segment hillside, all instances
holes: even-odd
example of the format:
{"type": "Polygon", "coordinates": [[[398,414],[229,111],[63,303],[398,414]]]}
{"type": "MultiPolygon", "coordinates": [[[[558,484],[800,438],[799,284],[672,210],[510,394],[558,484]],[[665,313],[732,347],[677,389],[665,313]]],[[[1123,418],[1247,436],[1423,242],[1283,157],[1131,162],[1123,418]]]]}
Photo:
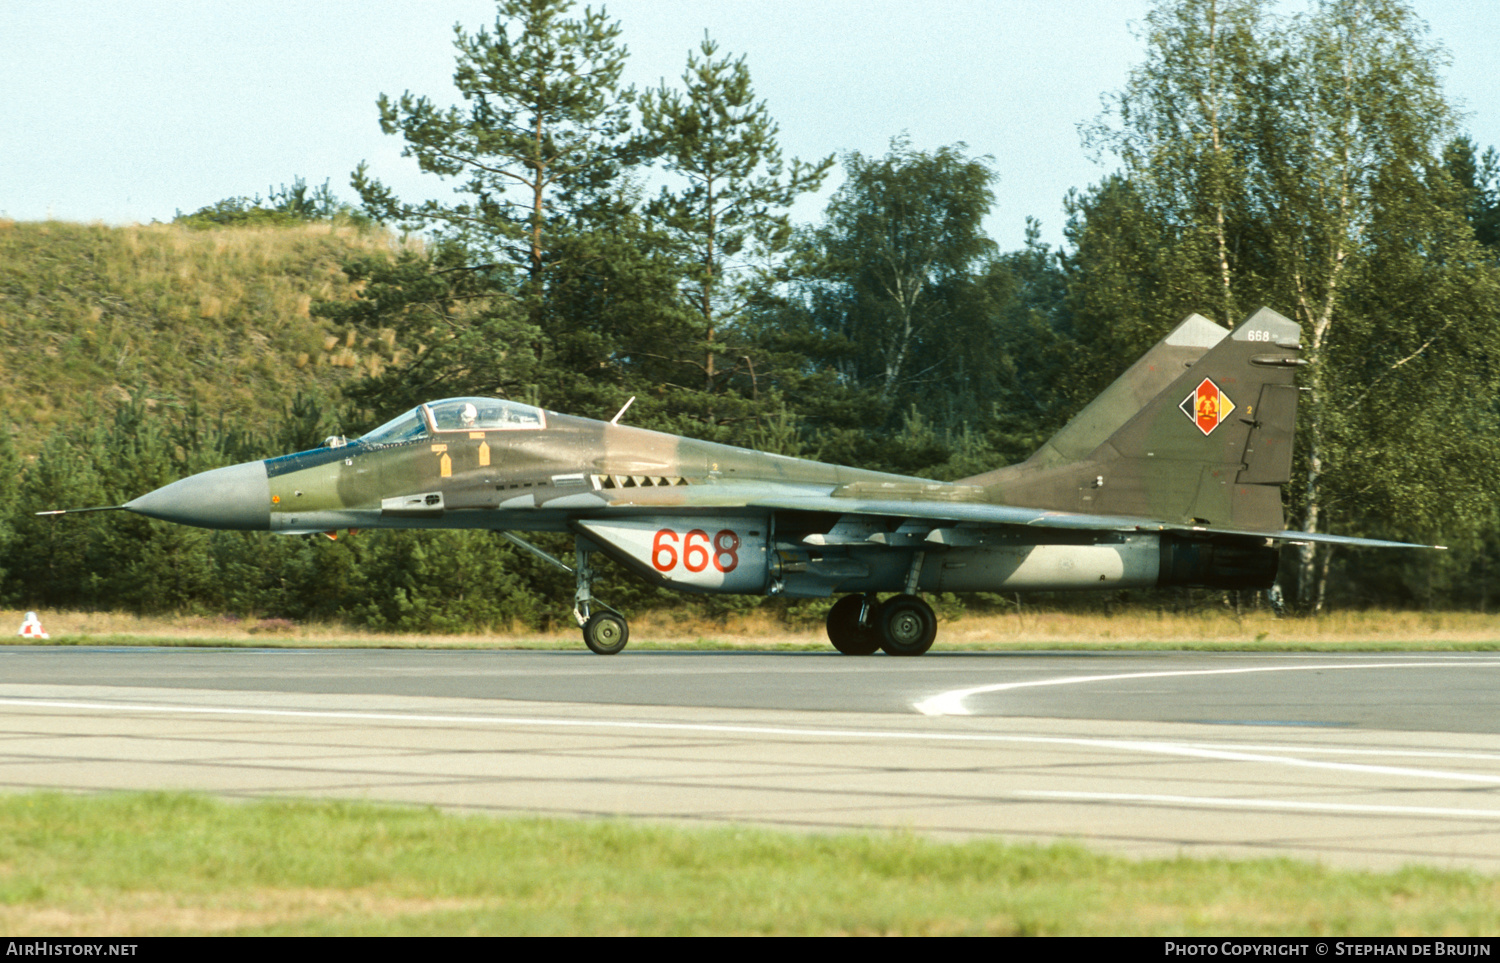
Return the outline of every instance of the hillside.
{"type": "Polygon", "coordinates": [[[348,254],[392,249],[398,242],[385,232],[322,223],[201,229],[174,224],[118,227],[0,220],[0,401],[21,452],[33,453],[50,430],[94,404],[107,411],[120,401],[143,394],[148,407],[184,404],[195,397],[206,413],[258,419],[275,416],[299,390],[334,398],[342,385],[392,357],[392,339],[359,338],[309,314],[314,300],[350,297],[351,288],[338,267],[348,254]]]}

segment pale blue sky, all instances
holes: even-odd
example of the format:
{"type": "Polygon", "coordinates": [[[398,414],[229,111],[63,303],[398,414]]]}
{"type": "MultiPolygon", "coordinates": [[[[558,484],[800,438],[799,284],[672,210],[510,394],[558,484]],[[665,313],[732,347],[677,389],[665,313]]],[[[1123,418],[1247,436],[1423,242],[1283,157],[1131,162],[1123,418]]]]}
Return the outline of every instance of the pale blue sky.
{"type": "MultiPolygon", "coordinates": [[[[263,0],[224,2],[0,0],[0,213],[12,218],[126,223],[165,220],[231,195],[255,194],[300,175],[352,200],[347,175],[361,159],[403,196],[444,196],[449,187],[399,157],[402,142],[379,133],[374,102],[379,94],[412,90],[452,104],[453,24],[472,29],[493,23],[495,6],[487,0],[324,0],[313,4],[263,0]]],[[[621,23],[631,55],[628,80],[642,86],[679,78],[688,52],[708,30],[724,52],[745,54],[757,89],[780,125],[784,152],[807,159],[852,150],[878,155],[904,130],[922,150],[964,140],[974,154],[991,154],[1000,177],[989,231],[1006,250],[1020,245],[1027,215],[1041,219],[1047,241],[1060,241],[1064,193],[1098,180],[1108,169],[1093,163],[1080,144],[1076,126],[1098,115],[1101,94],[1119,88],[1142,49],[1129,28],[1149,8],[1146,0],[617,0],[604,6],[621,23]]],[[[1467,126],[1480,146],[1500,145],[1500,5],[1490,0],[1413,0],[1451,56],[1449,95],[1471,112],[1467,126]]],[[[810,199],[795,210],[800,220],[815,220],[823,204],[810,199]]]]}

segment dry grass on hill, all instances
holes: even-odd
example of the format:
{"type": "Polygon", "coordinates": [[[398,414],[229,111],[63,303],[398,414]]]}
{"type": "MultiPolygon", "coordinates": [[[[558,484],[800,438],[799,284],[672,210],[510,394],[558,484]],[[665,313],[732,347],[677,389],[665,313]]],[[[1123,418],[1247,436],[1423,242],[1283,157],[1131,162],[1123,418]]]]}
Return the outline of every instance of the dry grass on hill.
{"type": "Polygon", "coordinates": [[[9,356],[25,361],[0,368],[0,403],[9,411],[25,411],[27,431],[17,444],[27,451],[57,423],[100,401],[107,407],[143,392],[149,403],[182,404],[195,397],[206,412],[237,415],[274,413],[299,390],[333,391],[352,377],[390,362],[400,348],[387,336],[353,336],[310,314],[316,301],[349,298],[354,290],[339,266],[349,256],[393,253],[402,244],[387,232],[326,223],[196,229],[172,223],[115,227],[54,222],[24,223],[0,219],[0,344],[9,356]]]}

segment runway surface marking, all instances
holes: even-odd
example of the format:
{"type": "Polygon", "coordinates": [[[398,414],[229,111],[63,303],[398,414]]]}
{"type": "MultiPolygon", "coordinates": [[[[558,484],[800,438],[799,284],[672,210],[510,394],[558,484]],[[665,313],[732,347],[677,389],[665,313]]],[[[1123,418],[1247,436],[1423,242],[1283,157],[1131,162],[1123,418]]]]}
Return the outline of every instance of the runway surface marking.
{"type": "Polygon", "coordinates": [[[1272,810],[1292,810],[1323,813],[1410,816],[1434,816],[1489,820],[1500,820],[1500,810],[1489,810],[1465,808],[1323,803],[1280,799],[1260,799],[1237,797],[1212,797],[1148,794],[1030,790],[1015,790],[1013,796],[1084,802],[1136,802],[1158,804],[1272,810]]]}
{"type": "MultiPolygon", "coordinates": [[[[1198,724],[972,716],[944,719],[897,711],[843,714],[390,695],[199,689],[156,689],[0,684],[0,790],[124,791],[165,788],[251,798],[282,796],[348,798],[506,815],[605,816],[692,823],[754,824],[821,832],[880,829],[1043,842],[1070,838],[1134,856],[1287,856],[1382,870],[1420,862],[1500,873],[1500,734],[1342,730],[1257,735],[1198,724]]],[[[1105,687],[1058,691],[1114,693],[1105,687]]]]}
{"type": "MultiPolygon", "coordinates": [[[[1315,747],[1275,747],[1233,750],[1195,744],[1142,740],[874,729],[851,729],[660,722],[607,719],[459,715],[333,710],[308,710],[72,701],[14,698],[0,698],[0,706],[83,710],[87,711],[316,719],[402,723],[423,722],[513,727],[548,727],[614,729],[872,741],[935,741],[1024,745],[1059,745],[1221,761],[1254,763],[1301,768],[1500,786],[1500,773],[1466,772],[1301,758],[1290,753],[1325,751],[1315,747]]],[[[1445,758],[1494,761],[1495,753],[1444,753],[1445,758]]]]}
{"type": "Polygon", "coordinates": [[[1182,670],[1072,676],[1004,683],[950,690],[912,704],[919,713],[931,716],[973,714],[964,704],[966,699],[975,695],[1030,688],[1085,684],[1100,682],[1161,678],[1290,672],[1359,670],[1364,669],[1420,668],[1473,666],[1500,668],[1500,660],[1456,660],[1440,662],[1409,662],[1275,666],[1201,670],[1182,670]]]}

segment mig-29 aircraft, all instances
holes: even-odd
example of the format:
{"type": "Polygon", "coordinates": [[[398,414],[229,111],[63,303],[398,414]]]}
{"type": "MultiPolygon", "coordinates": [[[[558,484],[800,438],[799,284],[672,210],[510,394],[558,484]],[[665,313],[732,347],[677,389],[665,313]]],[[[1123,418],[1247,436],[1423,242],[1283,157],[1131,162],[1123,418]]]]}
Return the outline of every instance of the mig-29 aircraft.
{"type": "Polygon", "coordinates": [[[617,654],[629,640],[627,619],[593,596],[593,553],[602,552],[654,583],[689,592],[841,597],[827,615],[828,638],[844,654],[921,655],[934,643],[937,617],[919,593],[1164,587],[1269,588],[1277,575],[1280,546],[1288,541],[1405,548],[1404,543],[1285,531],[1280,487],[1291,473],[1300,326],[1262,308],[1231,333],[1196,314],[1184,321],[1025,462],[950,483],[842,467],[684,438],[621,424],[574,417],[499,398],[456,398],[420,405],[353,441],[333,437],[319,449],[203,472],[114,507],[168,521],[204,527],[302,534],[377,528],[464,528],[493,530],[553,564],[568,567],[513,532],[570,532],[575,538],[575,616],[591,651],[617,654]]]}

